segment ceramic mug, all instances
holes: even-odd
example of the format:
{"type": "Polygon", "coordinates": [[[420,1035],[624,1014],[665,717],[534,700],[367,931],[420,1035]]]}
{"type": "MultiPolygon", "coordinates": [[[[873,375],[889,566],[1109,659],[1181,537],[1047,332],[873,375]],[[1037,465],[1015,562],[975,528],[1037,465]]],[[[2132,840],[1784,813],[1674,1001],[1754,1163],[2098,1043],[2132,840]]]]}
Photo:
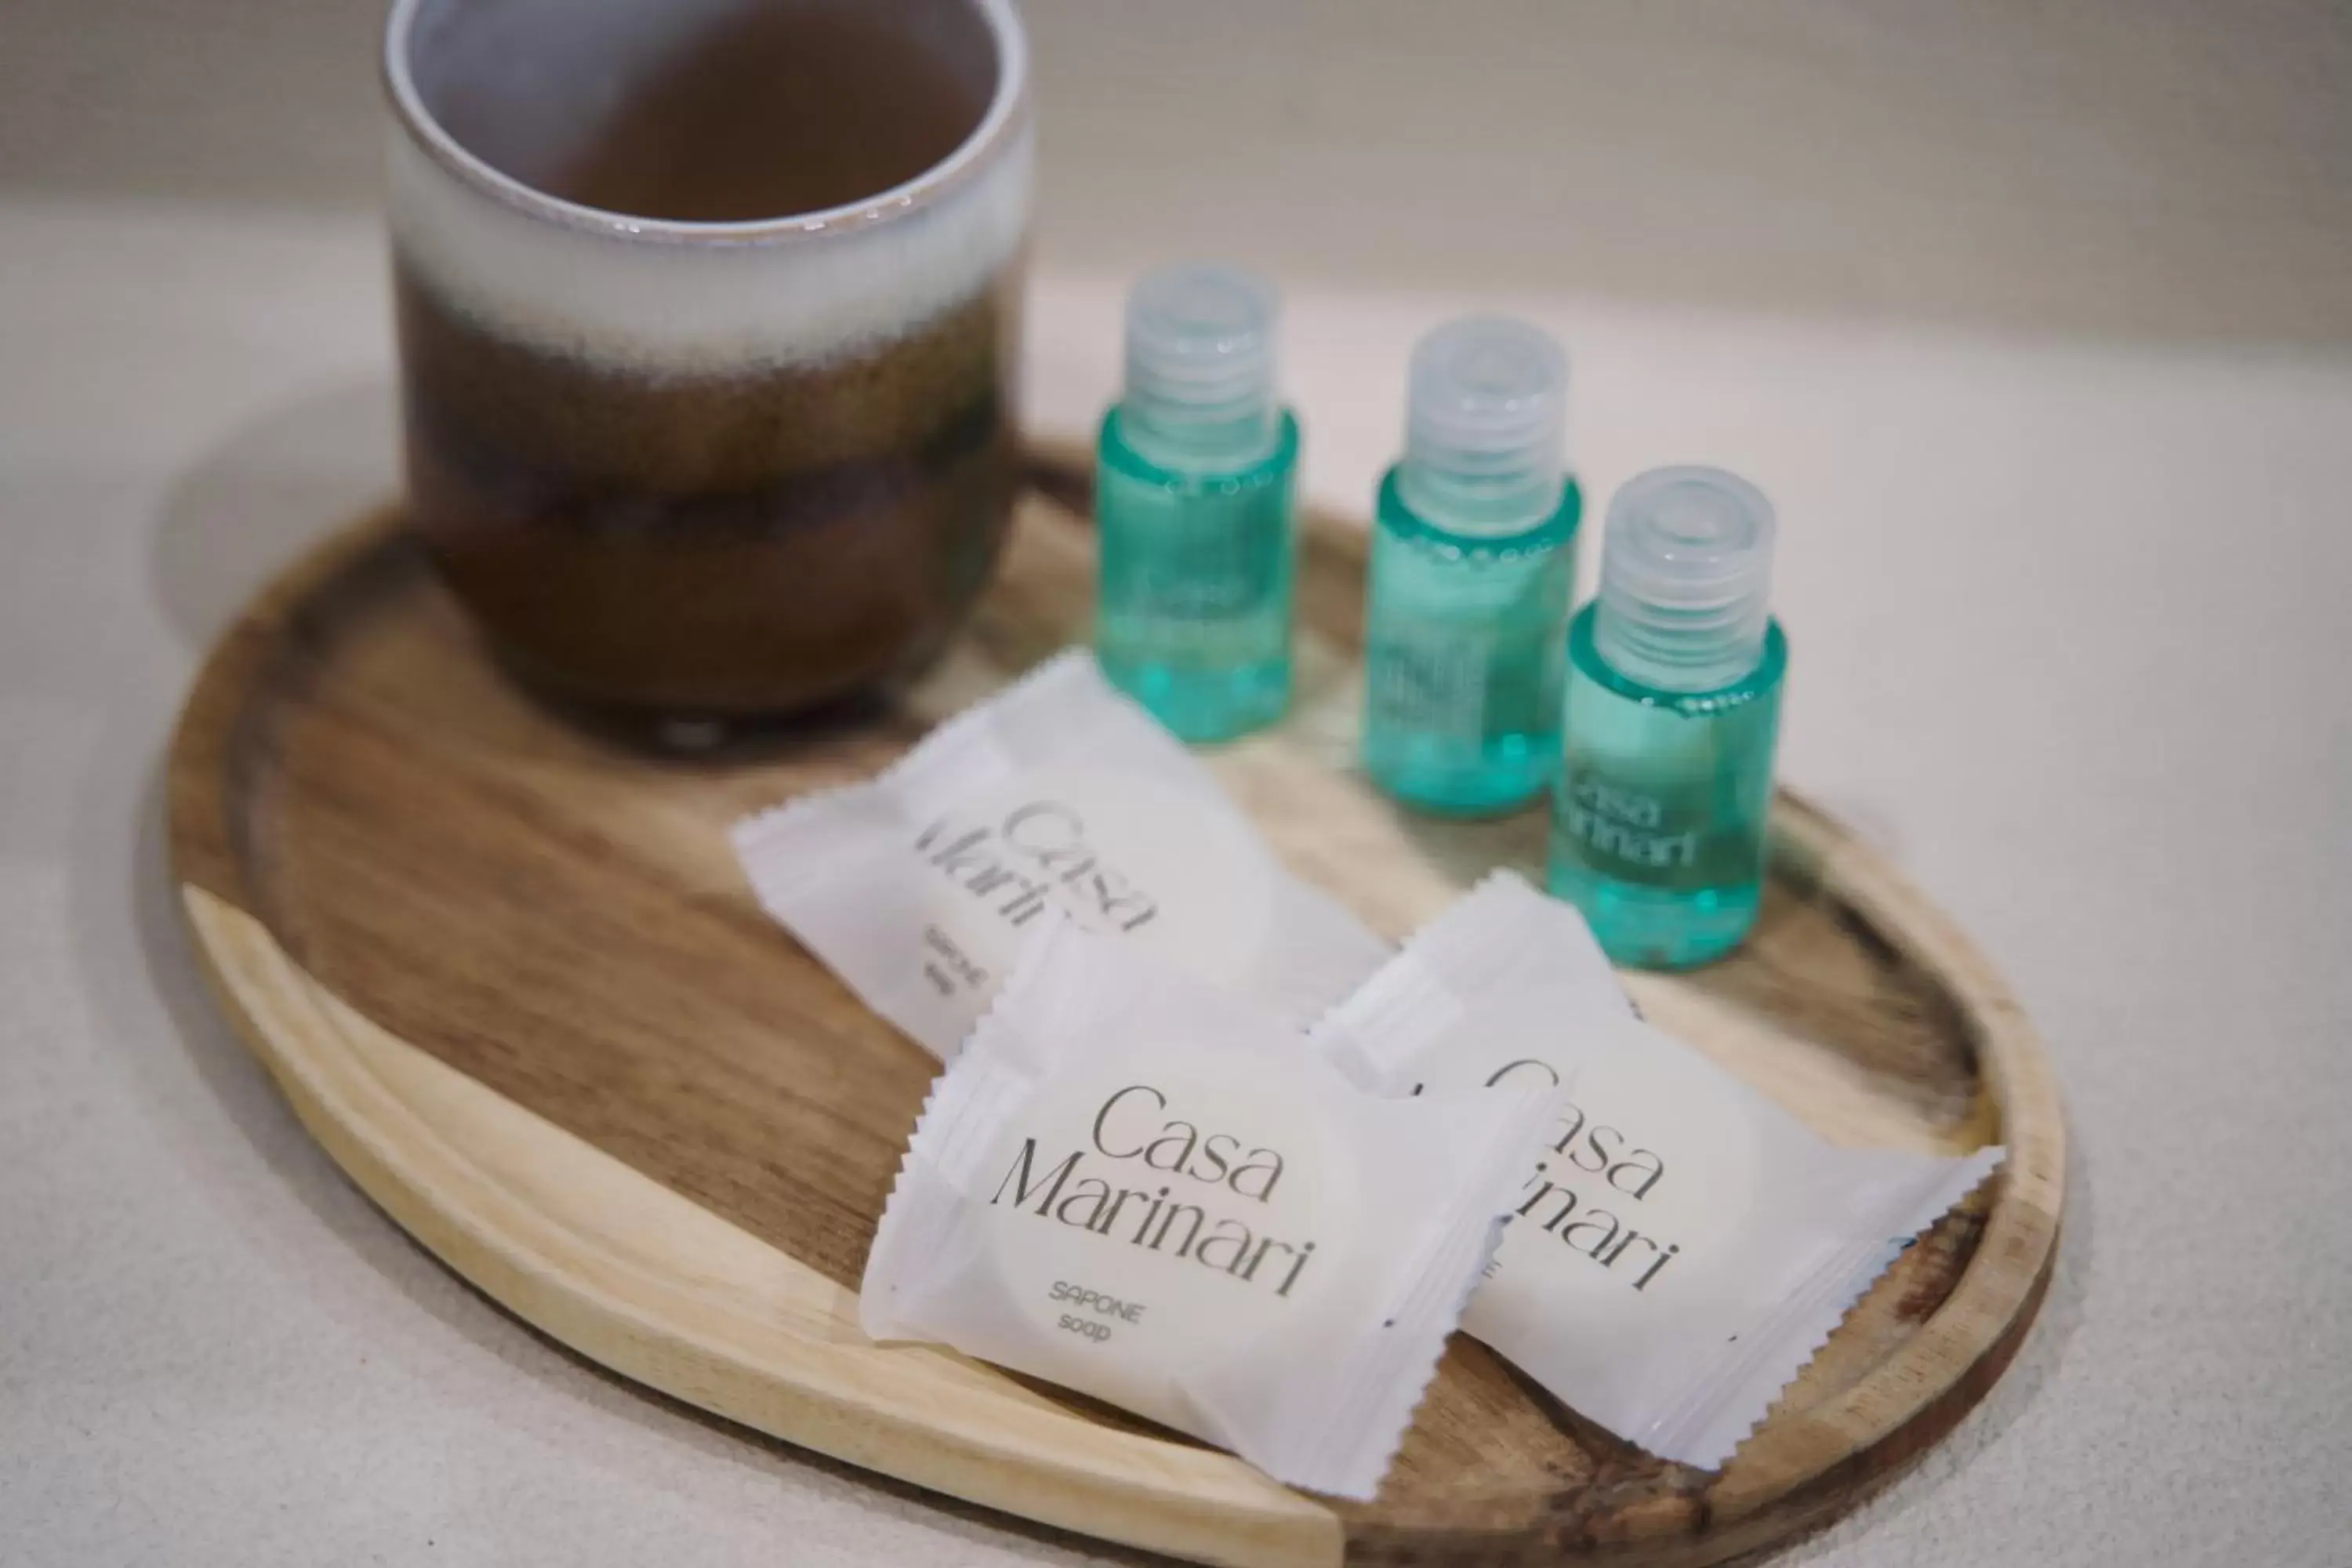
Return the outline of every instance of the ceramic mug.
{"type": "Polygon", "coordinates": [[[954,632],[991,572],[1007,525],[1016,470],[1013,376],[1033,161],[1024,35],[1005,0],[395,0],[387,25],[383,71],[394,115],[388,198],[413,527],[502,662],[535,689],[654,737],[687,742],[887,687],[925,665],[954,632]]]}

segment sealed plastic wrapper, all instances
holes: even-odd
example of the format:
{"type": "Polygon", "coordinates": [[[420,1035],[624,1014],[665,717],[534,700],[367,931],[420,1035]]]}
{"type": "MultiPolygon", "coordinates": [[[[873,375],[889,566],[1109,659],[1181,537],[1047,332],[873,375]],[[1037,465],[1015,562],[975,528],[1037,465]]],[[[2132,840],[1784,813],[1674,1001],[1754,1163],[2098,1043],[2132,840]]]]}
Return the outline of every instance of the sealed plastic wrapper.
{"type": "Polygon", "coordinates": [[[1907,1240],[1979,1185],[2003,1157],[1997,1147],[1958,1157],[1834,1146],[1698,1052],[1634,1017],[1580,915],[1507,873],[1496,873],[1412,939],[1402,952],[1312,1032],[1315,1045],[1360,1085],[1402,1096],[1478,1086],[1557,1088],[1565,1094],[1558,1122],[1526,1171],[1489,1278],[1465,1311],[1464,1326],[1582,1415],[1666,1458],[1710,1469],[1722,1464],[1907,1240]]]}
{"type": "Polygon", "coordinates": [[[1370,1497],[1385,1471],[1547,1129],[1558,1116],[1555,1095],[1475,1092],[1391,1100],[1358,1090],[1286,1025],[1256,1008],[1056,918],[1037,937],[965,1048],[937,1082],[918,1124],[869,1254],[860,1296],[862,1326],[875,1340],[923,1339],[1088,1394],[1234,1451],[1285,1483],[1348,1497],[1370,1497]]]}
{"type": "Polygon", "coordinates": [[[1184,745],[1104,679],[1090,655],[1072,649],[942,725],[871,783],[806,796],[737,824],[736,852],[762,905],[879,1013],[943,1059],[952,1055],[995,993],[1026,934],[1054,908],[1091,931],[1131,942],[1164,963],[1227,988],[1302,1027],[1377,967],[1391,948],[1334,900],[1292,877],[1184,745]]]}

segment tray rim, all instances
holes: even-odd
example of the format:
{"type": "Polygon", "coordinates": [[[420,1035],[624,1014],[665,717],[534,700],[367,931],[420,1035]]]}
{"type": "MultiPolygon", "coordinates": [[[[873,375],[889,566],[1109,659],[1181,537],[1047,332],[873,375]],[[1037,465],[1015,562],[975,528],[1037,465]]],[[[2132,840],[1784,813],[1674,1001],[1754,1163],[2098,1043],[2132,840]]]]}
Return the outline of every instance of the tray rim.
{"type": "MultiPolygon", "coordinates": [[[[516,1171],[490,1171],[433,1132],[429,1114],[496,1121],[519,1143],[635,1204],[676,1204],[701,1217],[701,1237],[741,1265],[752,1257],[786,1292],[847,1294],[829,1279],[371,1023],[304,973],[248,906],[237,868],[206,847],[228,820],[220,769],[232,754],[247,681],[325,587],[398,529],[387,510],[332,533],[266,584],[210,650],[184,703],[165,766],[171,859],[193,948],[216,1002],[327,1153],[397,1224],[508,1310],[592,1360],[658,1391],[793,1444],[1038,1523],[1198,1561],[1250,1565],[1339,1563],[1349,1545],[1343,1516],[1316,1500],[1278,1487],[1230,1456],[1105,1429],[1063,1411],[992,1370],[939,1350],[768,1336],[746,1360],[740,1301],[712,1308],[709,1332],[684,1334],[657,1312],[662,1281],[602,1266],[580,1215],[549,1227],[544,1189],[516,1171]],[[940,1391],[968,1388],[973,1408],[940,1415],[940,1391]],[[924,1369],[912,1396],[881,1363],[924,1369]]],[[[2038,1313],[2054,1263],[2064,1196],[2064,1121],[2053,1071],[2025,1012],[1968,938],[1883,858],[1786,790],[1773,809],[1774,854],[1831,889],[1905,957],[1932,973],[1958,1005],[2010,1152],[1975,1251],[1948,1296],[1895,1353],[1832,1401],[1773,1424],[1706,1495],[1706,1530],[1690,1535],[1675,1510],[1628,1510],[1631,1534],[1610,1548],[1654,1565],[1715,1563],[1823,1524],[1895,1476],[1948,1432],[2009,1366],[2038,1313]]],[[[1045,448],[1035,487],[1061,498],[1085,473],[1072,448],[1045,448]]],[[[1360,557],[1361,526],[1311,512],[1303,524],[1360,557]]]]}

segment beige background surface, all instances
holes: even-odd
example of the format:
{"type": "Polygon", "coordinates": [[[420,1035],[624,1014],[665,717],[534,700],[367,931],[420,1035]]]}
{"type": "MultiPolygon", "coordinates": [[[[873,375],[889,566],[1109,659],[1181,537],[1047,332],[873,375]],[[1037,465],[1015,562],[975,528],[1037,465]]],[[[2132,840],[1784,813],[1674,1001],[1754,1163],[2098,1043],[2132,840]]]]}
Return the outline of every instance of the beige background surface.
{"type": "MultiPolygon", "coordinates": [[[[1045,129],[1044,258],[1130,269],[1181,247],[1250,259],[1300,281],[1602,292],[1625,299],[2110,334],[2342,343],[2352,339],[2352,8],[2334,0],[1028,0],[1045,129]]],[[[19,193],[369,209],[375,187],[374,0],[4,0],[0,22],[0,186],[19,193]]]]}
{"type": "MultiPolygon", "coordinates": [[[[1696,455],[1751,471],[1783,510],[1780,604],[1796,641],[1784,772],[1870,832],[1979,937],[2042,1020],[2071,1096],[2079,1155],[2059,1285],[2014,1374],[1916,1477],[1790,1561],[1848,1568],[2032,1563],[2342,1563],[2340,1478],[2352,1464],[2349,1225],[2352,984],[2339,952],[2352,922],[2352,706],[2343,590],[2352,567],[2352,7],[2264,4],[1372,4],[1036,0],[1046,185],[1030,381],[1042,423],[1082,426],[1110,389],[1118,289],[1136,263],[1180,251],[1239,253],[1279,273],[1314,490],[1358,506],[1394,441],[1404,350],[1436,318],[1470,305],[1525,308],[1565,336],[1575,361],[1572,453],[1596,494],[1648,463],[1696,455]]],[[[393,485],[384,315],[373,200],[373,6],[348,0],[0,0],[0,1563],[1031,1563],[1078,1554],[721,1431],[603,1378],[503,1319],[411,1247],[316,1155],[198,995],[165,896],[155,837],[154,763],[192,661],[248,587],[303,539],[393,485]]]]}

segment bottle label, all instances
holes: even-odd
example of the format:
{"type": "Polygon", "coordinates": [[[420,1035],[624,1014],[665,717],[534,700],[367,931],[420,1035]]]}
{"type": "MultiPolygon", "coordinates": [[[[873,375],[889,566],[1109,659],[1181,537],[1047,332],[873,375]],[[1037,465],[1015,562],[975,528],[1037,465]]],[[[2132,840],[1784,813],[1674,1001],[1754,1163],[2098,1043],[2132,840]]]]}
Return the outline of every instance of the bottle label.
{"type": "Polygon", "coordinates": [[[1289,536],[1281,494],[1268,491],[1261,495],[1199,500],[1179,506],[1106,516],[1103,532],[1101,612],[1106,640],[1121,658],[1241,665],[1284,657],[1289,644],[1289,536]]]}
{"type": "Polygon", "coordinates": [[[1407,730],[1475,748],[1486,737],[1490,675],[1497,650],[1492,630],[1480,626],[1400,619],[1380,628],[1367,653],[1368,699],[1375,725],[1394,730],[1407,730]]]}
{"type": "Polygon", "coordinates": [[[1591,768],[1577,766],[1572,759],[1562,778],[1558,822],[1562,831],[1586,847],[1591,858],[1614,863],[1632,874],[1649,879],[1698,865],[1706,803],[1671,803],[1665,795],[1612,783],[1591,768]]]}
{"type": "Polygon", "coordinates": [[[1570,744],[1560,776],[1554,815],[1554,841],[1600,873],[1664,890],[1690,890],[1750,884],[1762,874],[1765,856],[1764,818],[1769,791],[1769,752],[1760,752],[1744,774],[1717,776],[1713,767],[1689,779],[1629,779],[1621,770],[1601,771],[1570,744]]]}

